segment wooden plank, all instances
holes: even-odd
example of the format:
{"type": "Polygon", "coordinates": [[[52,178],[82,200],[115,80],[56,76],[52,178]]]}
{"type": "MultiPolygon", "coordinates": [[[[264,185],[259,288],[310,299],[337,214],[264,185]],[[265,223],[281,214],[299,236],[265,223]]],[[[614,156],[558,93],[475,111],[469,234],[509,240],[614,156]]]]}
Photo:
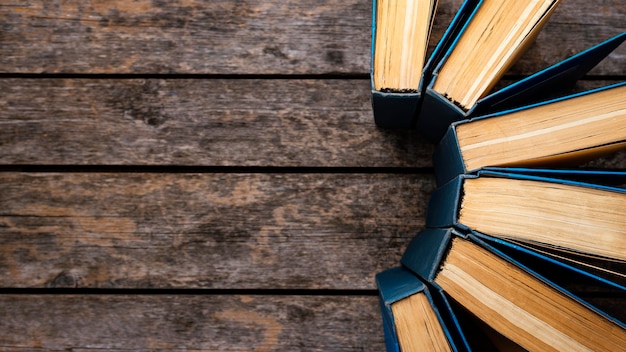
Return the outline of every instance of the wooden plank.
{"type": "Polygon", "coordinates": [[[0,295],[0,348],[4,350],[88,351],[99,350],[120,351],[219,351],[384,351],[383,333],[377,297],[371,296],[296,296],[148,295],[0,295]]]}
{"type": "Polygon", "coordinates": [[[310,166],[427,167],[431,165],[432,147],[414,132],[379,130],[374,124],[371,110],[369,80],[323,80],[133,79],[0,79],[0,160],[0,164],[153,165],[310,166]]]}
{"type": "Polygon", "coordinates": [[[396,174],[259,174],[51,173],[0,173],[0,287],[164,288],[275,289],[374,289],[374,274],[397,264],[409,240],[423,227],[427,199],[435,184],[431,175],[396,174]]]}
{"type": "MultiPolygon", "coordinates": [[[[384,351],[384,344],[378,300],[376,296],[216,295],[28,295],[0,295],[0,346],[3,350],[90,351],[102,349],[113,351],[158,351],[163,350],[190,351],[252,351],[384,351]]],[[[613,312],[624,317],[624,305],[614,306],[613,312]]]]}
{"type": "MultiPolygon", "coordinates": [[[[320,167],[431,167],[432,146],[413,131],[385,131],[375,127],[371,111],[369,82],[365,80],[310,80],[146,79],[0,79],[0,164],[77,165],[151,165],[320,167]]],[[[626,158],[620,154],[595,164],[626,169],[626,158]]],[[[581,81],[577,89],[587,89],[617,81],[581,81]]]]}
{"type": "MultiPolygon", "coordinates": [[[[169,2],[115,0],[106,2],[72,0],[57,2],[28,0],[13,4],[0,5],[0,72],[50,73],[249,74],[292,74],[365,73],[369,72],[371,27],[371,0],[334,1],[328,0],[311,2],[306,0],[275,1],[261,0],[229,0],[209,1],[189,0],[169,2]]],[[[584,0],[572,0],[562,2],[534,46],[513,70],[513,74],[530,74],[625,30],[626,6],[621,0],[607,0],[591,2],[584,0]]],[[[462,0],[441,0],[430,48],[437,42],[462,0]]],[[[593,72],[599,75],[626,75],[623,59],[626,48],[622,48],[593,72]]]]}
{"type": "Polygon", "coordinates": [[[249,0],[240,1],[228,0],[209,1],[189,0],[171,2],[114,0],[105,2],[76,0],[51,3],[31,0],[21,4],[3,6],[1,15],[3,32],[0,71],[10,72],[133,73],[247,73],[254,74],[277,73],[308,73],[357,72],[368,66],[369,29],[371,16],[368,1],[356,0],[338,2],[328,0],[315,2],[300,0],[283,1],[249,0]]]}

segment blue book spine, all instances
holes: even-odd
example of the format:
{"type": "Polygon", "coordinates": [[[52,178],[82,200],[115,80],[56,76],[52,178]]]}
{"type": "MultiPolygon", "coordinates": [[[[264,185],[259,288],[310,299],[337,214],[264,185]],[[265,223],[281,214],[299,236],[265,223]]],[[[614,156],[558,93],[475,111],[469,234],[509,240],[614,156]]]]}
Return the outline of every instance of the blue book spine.
{"type": "Polygon", "coordinates": [[[573,267],[567,264],[532,251],[526,250],[502,240],[498,240],[489,236],[470,231],[464,232],[451,228],[443,229],[426,229],[420,232],[411,242],[401,259],[402,265],[435,288],[439,288],[435,282],[439,269],[444,262],[453,237],[459,237],[472,242],[486,249],[497,256],[520,268],[534,277],[607,319],[614,322],[621,327],[626,328],[625,323],[590,304],[571,292],[565,289],[554,280],[541,273],[542,270],[548,273],[556,267],[568,272],[579,280],[591,280],[598,284],[624,290],[623,286],[587,272],[573,267]],[[516,251],[524,251],[539,260],[539,270],[535,270],[494,246],[495,241],[516,251]],[[435,255],[427,254],[434,251],[435,255]]]}
{"type": "Polygon", "coordinates": [[[433,156],[433,162],[436,184],[439,186],[443,185],[454,178],[467,172],[458,142],[458,140],[454,126],[448,126],[447,131],[435,149],[433,156]]]}
{"type": "Polygon", "coordinates": [[[450,346],[453,351],[469,351],[467,343],[456,318],[445,296],[440,292],[435,292],[431,293],[427,285],[414,274],[402,267],[396,267],[384,271],[376,275],[376,281],[379,292],[380,303],[383,320],[383,328],[387,352],[400,352],[400,350],[394,318],[391,305],[396,302],[412,295],[422,293],[426,296],[432,307],[439,321],[450,346]]]}
{"type": "Polygon", "coordinates": [[[457,224],[458,212],[462,197],[462,192],[463,182],[466,177],[475,177],[470,175],[462,175],[455,178],[434,190],[429,200],[426,217],[426,226],[430,228],[447,228],[460,225],[457,224]]]}

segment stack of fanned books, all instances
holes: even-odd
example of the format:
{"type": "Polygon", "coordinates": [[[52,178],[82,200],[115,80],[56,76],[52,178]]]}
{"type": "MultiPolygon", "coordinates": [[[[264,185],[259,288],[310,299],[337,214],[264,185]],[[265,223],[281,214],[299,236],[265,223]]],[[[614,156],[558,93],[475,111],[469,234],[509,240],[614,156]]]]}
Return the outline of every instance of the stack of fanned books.
{"type": "Polygon", "coordinates": [[[398,265],[376,275],[381,303],[385,340],[388,351],[626,351],[626,325],[620,316],[577,295],[572,283],[589,292],[612,292],[626,299],[626,171],[579,168],[584,162],[626,147],[626,82],[569,95],[554,96],[559,89],[576,81],[626,40],[625,32],[494,92],[499,80],[531,44],[560,1],[556,0],[465,0],[431,54],[427,57],[427,45],[436,9],[436,0],[374,0],[371,74],[373,110],[376,124],[384,128],[413,128],[436,144],[434,162],[437,186],[428,204],[426,225],[411,242],[398,265]]]}

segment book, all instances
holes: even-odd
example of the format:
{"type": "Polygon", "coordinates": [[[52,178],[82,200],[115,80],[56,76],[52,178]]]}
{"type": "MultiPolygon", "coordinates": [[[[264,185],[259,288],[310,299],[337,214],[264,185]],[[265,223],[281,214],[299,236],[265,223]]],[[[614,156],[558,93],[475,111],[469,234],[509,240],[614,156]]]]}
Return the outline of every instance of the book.
{"type": "Polygon", "coordinates": [[[423,89],[423,82],[428,80],[434,63],[438,61],[450,44],[450,40],[461,27],[471,9],[479,0],[467,0],[463,3],[440,40],[430,55],[427,55],[428,43],[437,6],[437,0],[373,0],[372,9],[372,37],[370,71],[372,106],[375,123],[380,128],[414,128],[418,113],[423,89]]]}
{"type": "Polygon", "coordinates": [[[428,41],[437,4],[436,0],[375,0],[373,4],[374,12],[374,43],[372,80],[376,91],[407,92],[416,92],[420,83],[423,68],[425,64],[428,41]]]}
{"type": "Polygon", "coordinates": [[[452,228],[424,229],[411,242],[401,260],[402,265],[436,288],[441,290],[450,298],[500,334],[527,350],[554,351],[603,350],[610,351],[621,350],[626,344],[626,327],[624,323],[582,300],[554,282],[471,234],[464,234],[452,228]]]}
{"type": "MultiPolygon", "coordinates": [[[[376,274],[376,282],[379,293],[386,347],[388,352],[433,351],[458,351],[456,345],[436,304],[425,283],[413,274],[401,267],[395,267],[376,274]]],[[[454,316],[444,306],[444,312],[452,322],[452,327],[457,328],[454,316]]]]}
{"type": "Polygon", "coordinates": [[[437,70],[437,79],[433,82],[431,89],[445,97],[466,111],[477,102],[479,98],[486,94],[532,42],[559,3],[559,0],[528,0],[511,2],[490,0],[486,0],[476,7],[472,18],[458,38],[452,50],[437,70]]]}
{"type": "MultiPolygon", "coordinates": [[[[464,32],[470,32],[472,20],[465,28],[457,34],[461,37],[452,41],[446,54],[441,56],[429,77],[423,96],[416,127],[426,138],[436,143],[441,139],[451,123],[539,102],[554,96],[556,92],[562,91],[570,86],[595,66],[626,40],[626,31],[523,79],[492,93],[490,91],[505,71],[494,72],[478,64],[474,66],[486,70],[485,75],[491,77],[488,87],[480,78],[467,74],[464,80],[449,73],[457,70],[472,69],[472,54],[486,60],[492,60],[492,55],[484,55],[484,51],[478,50],[481,46],[476,43],[468,47],[462,43],[470,39],[462,38],[464,32]],[[458,82],[461,94],[467,92],[474,97],[468,101],[464,98],[459,101],[442,88],[458,82]],[[478,96],[473,88],[474,85],[482,87],[478,96]]],[[[553,2],[540,19],[541,24],[545,23],[557,3],[553,2]]],[[[525,38],[524,45],[528,45],[541,26],[532,27],[533,34],[525,38]]],[[[504,66],[509,67],[523,50],[518,50],[504,66]]],[[[481,12],[472,13],[473,20],[481,12]]],[[[476,70],[471,70],[477,75],[482,73],[476,70]]],[[[486,18],[482,22],[490,20],[486,18]]],[[[498,23],[503,21],[499,18],[498,23]]],[[[499,2],[505,4],[510,2],[499,2]]],[[[487,2],[480,6],[485,6],[487,2]]]]}
{"type": "Polygon", "coordinates": [[[626,117],[626,82],[619,83],[515,109],[453,123],[437,146],[433,158],[438,184],[442,184],[459,174],[468,173],[490,166],[538,167],[545,165],[564,167],[574,166],[626,147],[626,126],[623,122],[626,117]]]}
{"type": "MultiPolygon", "coordinates": [[[[525,173],[523,169],[485,169],[473,174],[462,175],[439,187],[433,192],[429,201],[426,222],[428,227],[439,228],[454,227],[464,232],[476,232],[549,250],[554,249],[564,253],[582,254],[587,257],[626,263],[626,219],[623,214],[626,204],[626,189],[612,186],[567,179],[563,176],[569,173],[583,179],[586,171],[562,170],[559,177],[547,177],[539,174],[525,173]]],[[[604,171],[606,177],[626,179],[626,172],[604,171]]]]}
{"type": "Polygon", "coordinates": [[[458,109],[463,113],[471,109],[477,100],[488,92],[508,69],[532,43],[558,4],[560,0],[533,0],[513,1],[483,0],[472,7],[463,28],[456,33],[451,46],[437,63],[425,93],[424,102],[420,115],[425,114],[432,118],[422,120],[418,127],[428,127],[427,131],[434,140],[438,139],[433,133],[433,123],[442,121],[441,113],[447,120],[450,109],[456,114],[458,109]]]}
{"type": "Polygon", "coordinates": [[[454,302],[451,302],[441,290],[434,289],[407,269],[400,266],[382,271],[376,275],[376,282],[379,293],[385,342],[387,352],[434,351],[523,351],[518,345],[503,336],[454,302]]]}

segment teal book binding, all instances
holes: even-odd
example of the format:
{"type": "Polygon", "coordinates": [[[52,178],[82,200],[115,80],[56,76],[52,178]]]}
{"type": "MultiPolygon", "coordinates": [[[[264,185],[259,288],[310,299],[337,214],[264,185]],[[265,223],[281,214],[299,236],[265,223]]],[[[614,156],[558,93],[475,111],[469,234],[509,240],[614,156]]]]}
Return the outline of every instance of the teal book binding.
{"type": "Polygon", "coordinates": [[[460,238],[465,241],[469,241],[492,253],[526,272],[552,288],[573,299],[592,311],[626,329],[626,324],[622,321],[564,288],[568,283],[575,282],[597,289],[608,289],[626,294],[626,286],[598,276],[537,252],[523,248],[506,241],[472,231],[466,232],[450,227],[446,228],[427,228],[423,230],[411,241],[401,259],[401,264],[433,287],[433,290],[439,289],[446,295],[446,290],[441,289],[436,282],[436,278],[447,257],[453,239],[460,238]]]}
{"type": "Polygon", "coordinates": [[[373,74],[376,33],[377,24],[376,19],[377,0],[373,0],[372,5],[372,29],[370,75],[371,93],[371,99],[373,112],[375,123],[378,127],[392,129],[411,129],[415,128],[421,103],[422,92],[424,89],[424,84],[430,80],[433,66],[438,62],[451,43],[451,39],[455,37],[458,32],[471,13],[473,9],[479,1],[475,0],[467,0],[463,3],[435,48],[426,61],[421,78],[420,85],[411,92],[397,92],[381,91],[376,89],[374,83],[373,74]]]}
{"type": "MultiPolygon", "coordinates": [[[[433,156],[433,162],[437,184],[441,185],[455,177],[462,174],[475,173],[479,168],[467,167],[457,132],[458,127],[489,119],[496,119],[500,117],[505,117],[511,114],[523,112],[530,115],[535,108],[543,108],[551,104],[565,102],[580,98],[586,98],[590,96],[614,89],[622,89],[626,86],[626,82],[621,82],[615,84],[561,97],[546,101],[488,115],[473,118],[456,122],[447,127],[447,131],[436,147],[433,156]]],[[[545,158],[558,157],[574,159],[576,155],[588,152],[598,147],[606,147],[610,145],[604,142],[599,145],[594,145],[590,144],[587,148],[568,151],[568,152],[557,155],[546,155],[545,158]]],[[[516,166],[523,167],[533,166],[537,165],[537,159],[531,159],[525,160],[521,158],[515,161],[516,166]]],[[[482,154],[497,160],[502,151],[493,147],[489,154],[482,154]]],[[[544,141],[554,141],[552,145],[557,146],[561,143],[559,139],[550,137],[554,134],[546,133],[544,141]]],[[[510,134],[516,131],[502,131],[499,139],[512,138],[510,134]]],[[[618,148],[626,141],[626,135],[624,140],[611,143],[618,148]]],[[[483,166],[500,166],[501,162],[483,166]]],[[[563,126],[563,129],[570,128],[567,126],[563,126]]]]}
{"type": "MultiPolygon", "coordinates": [[[[437,187],[430,197],[426,217],[426,226],[433,228],[445,228],[454,226],[462,230],[468,230],[467,226],[458,222],[459,212],[461,207],[464,194],[463,184],[465,179],[473,179],[481,177],[486,178],[490,177],[533,181],[569,185],[584,188],[598,189],[603,191],[626,195],[626,189],[615,185],[620,185],[626,183],[626,171],[606,170],[562,169],[503,168],[490,167],[471,173],[459,175],[446,183],[437,187]]],[[[533,197],[526,197],[524,206],[533,207],[533,197]]],[[[626,226],[626,217],[623,222],[626,226]]]]}
{"type": "MultiPolygon", "coordinates": [[[[457,106],[447,98],[432,89],[439,70],[447,55],[442,58],[434,68],[423,94],[422,103],[416,125],[417,129],[432,142],[436,143],[440,141],[448,129],[449,125],[455,122],[511,109],[544,101],[554,97],[555,92],[561,91],[570,86],[595,66],[626,40],[626,31],[595,46],[551,66],[528,77],[488,95],[481,99],[467,111],[457,106]]],[[[453,50],[453,43],[448,51],[453,50]]]]}
{"type": "Polygon", "coordinates": [[[514,242],[521,247],[531,248],[535,251],[593,273],[612,282],[616,280],[626,283],[624,277],[626,266],[620,243],[624,243],[626,235],[626,219],[618,215],[604,218],[602,214],[617,211],[626,201],[626,172],[609,170],[497,168],[485,168],[473,174],[460,175],[438,188],[431,194],[426,217],[426,225],[431,228],[454,228],[461,232],[488,236],[514,242]],[[466,183],[478,178],[483,179],[482,186],[488,185],[489,179],[497,179],[505,181],[499,188],[491,188],[483,193],[471,193],[473,189],[466,187],[466,183]],[[614,263],[612,271],[597,265],[608,260],[614,263]],[[461,210],[472,209],[472,217],[462,216],[461,210]],[[593,202],[606,202],[603,212],[597,212],[598,203],[593,202]],[[529,193],[528,187],[541,187],[541,192],[529,193]],[[558,194],[560,199],[555,199],[549,194],[558,194]],[[498,192],[507,196],[496,198],[498,192]],[[562,203],[562,197],[571,201],[562,203]],[[464,198],[472,199],[467,205],[464,198]],[[543,210],[537,211],[540,203],[543,210]],[[481,208],[483,202],[488,205],[481,208]],[[564,210],[557,211],[557,206],[564,210]],[[538,225],[539,220],[544,221],[538,225]]]}
{"type": "Polygon", "coordinates": [[[376,282],[379,293],[385,341],[387,352],[400,352],[400,348],[391,305],[414,294],[425,294],[439,320],[440,324],[449,343],[451,350],[456,351],[469,351],[465,338],[460,329],[458,321],[445,297],[439,292],[431,292],[425,283],[414,274],[407,270],[401,267],[395,267],[384,271],[376,275],[376,282]]]}

